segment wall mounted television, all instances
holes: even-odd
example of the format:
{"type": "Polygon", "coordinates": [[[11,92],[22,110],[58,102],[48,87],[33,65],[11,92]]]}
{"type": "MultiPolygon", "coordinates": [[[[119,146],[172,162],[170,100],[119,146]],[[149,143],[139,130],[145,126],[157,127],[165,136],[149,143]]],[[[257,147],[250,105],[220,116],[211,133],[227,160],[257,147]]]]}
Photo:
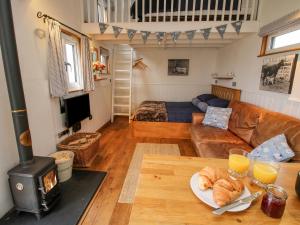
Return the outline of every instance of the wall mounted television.
{"type": "Polygon", "coordinates": [[[83,94],[81,95],[66,97],[63,99],[65,112],[66,113],[65,122],[66,127],[70,128],[71,127],[75,124],[89,117],[91,117],[90,109],[89,94],[83,94]]]}

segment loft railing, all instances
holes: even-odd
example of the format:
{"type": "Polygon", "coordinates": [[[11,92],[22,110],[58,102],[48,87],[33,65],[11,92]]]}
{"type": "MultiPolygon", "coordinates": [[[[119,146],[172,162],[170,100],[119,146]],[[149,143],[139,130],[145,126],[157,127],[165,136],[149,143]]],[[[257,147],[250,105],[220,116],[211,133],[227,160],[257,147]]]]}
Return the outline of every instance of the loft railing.
{"type": "Polygon", "coordinates": [[[96,23],[100,22],[107,23],[124,23],[147,22],[181,22],[220,21],[236,21],[240,20],[247,21],[256,21],[258,12],[259,0],[83,0],[83,15],[84,23],[96,23]]]}

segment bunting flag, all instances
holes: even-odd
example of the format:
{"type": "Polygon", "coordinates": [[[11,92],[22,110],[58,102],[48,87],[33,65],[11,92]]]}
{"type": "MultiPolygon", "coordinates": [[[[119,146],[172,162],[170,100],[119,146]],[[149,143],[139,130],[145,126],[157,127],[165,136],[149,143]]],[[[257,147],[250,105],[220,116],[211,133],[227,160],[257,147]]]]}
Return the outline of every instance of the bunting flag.
{"type": "Polygon", "coordinates": [[[182,32],[177,32],[179,31],[175,32],[171,32],[171,36],[174,43],[176,43],[181,33],[182,32]]]}
{"type": "Polygon", "coordinates": [[[230,24],[234,27],[234,28],[237,34],[239,34],[241,29],[242,23],[242,21],[237,21],[230,24]]]}
{"type": "Polygon", "coordinates": [[[123,28],[115,26],[112,26],[115,38],[117,38],[123,29],[123,28]]]}
{"type": "Polygon", "coordinates": [[[103,34],[105,32],[109,25],[104,23],[99,23],[99,25],[100,33],[103,34]]]}
{"type": "Polygon", "coordinates": [[[202,34],[205,40],[208,40],[210,33],[212,28],[204,28],[206,29],[201,29],[200,31],[202,34]]]}
{"type": "Polygon", "coordinates": [[[146,42],[151,32],[147,31],[141,31],[141,34],[144,44],[146,44],[146,42]]]}
{"type": "Polygon", "coordinates": [[[216,28],[218,32],[222,39],[223,39],[225,31],[226,31],[227,24],[225,24],[223,25],[217,26],[216,28]]]}
{"type": "Polygon", "coordinates": [[[162,40],[163,40],[165,36],[165,32],[156,32],[156,36],[157,38],[158,44],[160,44],[162,40]]]}
{"type": "Polygon", "coordinates": [[[185,32],[187,37],[189,41],[192,41],[196,33],[196,30],[189,30],[191,31],[187,31],[185,32]]]}
{"type": "Polygon", "coordinates": [[[138,30],[128,29],[127,32],[128,37],[130,41],[132,40],[135,35],[137,31],[138,30]]]}

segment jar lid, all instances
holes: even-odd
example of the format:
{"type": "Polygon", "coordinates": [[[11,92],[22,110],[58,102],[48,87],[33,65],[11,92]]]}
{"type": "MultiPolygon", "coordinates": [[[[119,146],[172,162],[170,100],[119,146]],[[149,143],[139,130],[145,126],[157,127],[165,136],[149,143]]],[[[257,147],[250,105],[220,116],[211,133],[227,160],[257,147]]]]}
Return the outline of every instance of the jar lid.
{"type": "Polygon", "coordinates": [[[275,197],[281,199],[287,200],[288,196],[287,192],[284,189],[284,188],[278,185],[272,184],[268,184],[270,185],[267,185],[266,189],[267,193],[269,193],[273,195],[275,197]]]}

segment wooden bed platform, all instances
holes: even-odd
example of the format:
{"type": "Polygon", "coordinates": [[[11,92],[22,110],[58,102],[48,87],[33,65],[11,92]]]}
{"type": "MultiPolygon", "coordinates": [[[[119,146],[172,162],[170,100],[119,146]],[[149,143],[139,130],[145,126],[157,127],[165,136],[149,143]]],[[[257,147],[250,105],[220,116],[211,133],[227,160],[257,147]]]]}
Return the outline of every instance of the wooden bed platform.
{"type": "MultiPolygon", "coordinates": [[[[191,123],[187,123],[165,122],[153,122],[137,121],[133,120],[131,124],[132,128],[133,136],[136,137],[143,137],[166,138],[189,139],[191,139],[190,132],[191,123]]],[[[220,98],[232,101],[233,100],[239,101],[241,94],[241,90],[237,89],[229,88],[217,85],[212,85],[211,93],[220,98]]]]}

